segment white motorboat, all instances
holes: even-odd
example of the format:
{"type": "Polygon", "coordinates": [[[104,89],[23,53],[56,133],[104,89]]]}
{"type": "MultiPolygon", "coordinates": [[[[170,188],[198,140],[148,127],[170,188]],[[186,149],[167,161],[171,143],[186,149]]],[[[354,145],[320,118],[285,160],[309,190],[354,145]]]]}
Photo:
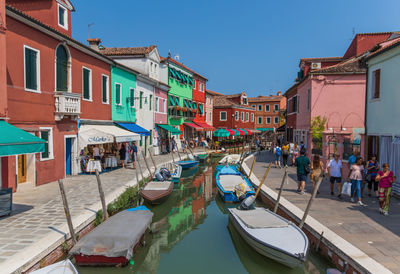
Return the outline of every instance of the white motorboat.
{"type": "Polygon", "coordinates": [[[71,262],[71,261],[67,259],[51,265],[45,267],[35,271],[31,272],[33,274],[78,274],[78,272],[74,266],[71,262]]]}
{"type": "Polygon", "coordinates": [[[260,254],[265,256],[292,268],[296,267],[302,264],[306,259],[309,246],[309,242],[304,232],[291,222],[267,209],[257,207],[254,209],[248,210],[228,209],[230,221],[241,236],[248,244],[260,254]]]}
{"type": "Polygon", "coordinates": [[[240,154],[230,154],[232,155],[228,155],[222,158],[219,162],[219,164],[226,164],[233,165],[238,164],[241,156],[240,154]]]}

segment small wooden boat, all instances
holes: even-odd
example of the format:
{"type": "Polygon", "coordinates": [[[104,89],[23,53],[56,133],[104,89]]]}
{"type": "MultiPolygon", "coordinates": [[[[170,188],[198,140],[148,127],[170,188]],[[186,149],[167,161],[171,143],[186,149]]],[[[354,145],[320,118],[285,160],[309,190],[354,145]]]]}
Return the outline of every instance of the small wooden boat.
{"type": "Polygon", "coordinates": [[[77,265],[84,266],[108,266],[125,265],[129,262],[133,255],[134,251],[140,243],[142,238],[152,221],[153,213],[143,205],[138,207],[129,209],[122,211],[111,217],[106,221],[102,223],[86,235],[71,249],[70,254],[73,255],[77,265]]]}
{"type": "Polygon", "coordinates": [[[156,172],[156,174],[159,173],[162,168],[166,168],[170,173],[171,176],[170,181],[175,182],[173,183],[178,183],[182,173],[182,167],[179,165],[175,163],[166,163],[168,164],[163,164],[157,167],[156,172]]]}
{"type": "Polygon", "coordinates": [[[150,182],[149,182],[141,189],[140,194],[146,202],[150,203],[151,204],[160,204],[165,201],[169,197],[173,190],[174,184],[172,181],[152,181],[150,182]]]}
{"type": "Polygon", "coordinates": [[[230,154],[232,155],[228,155],[222,158],[219,162],[219,164],[225,164],[234,165],[238,164],[241,156],[240,154],[230,154]]]}
{"type": "Polygon", "coordinates": [[[186,160],[182,161],[178,161],[177,164],[181,166],[183,170],[184,169],[185,171],[185,169],[189,169],[194,167],[198,165],[199,165],[199,161],[193,160],[186,160]]]}
{"type": "Polygon", "coordinates": [[[209,156],[208,154],[199,154],[195,156],[195,159],[201,163],[204,163],[208,160],[209,156]]]}
{"type": "Polygon", "coordinates": [[[254,190],[251,184],[245,176],[236,169],[236,167],[229,166],[225,166],[217,171],[216,178],[216,183],[218,191],[225,202],[238,202],[246,198],[255,194],[254,190]]]}
{"type": "Polygon", "coordinates": [[[31,272],[31,274],[78,274],[78,272],[75,267],[69,259],[68,259],[61,261],[48,266],[42,268],[38,270],[31,272]]]}
{"type": "Polygon", "coordinates": [[[229,220],[244,240],[255,250],[262,255],[272,259],[285,265],[292,268],[299,266],[305,261],[308,252],[309,244],[308,238],[301,229],[294,224],[282,217],[264,208],[255,207],[257,208],[249,210],[229,209],[229,220]]]}

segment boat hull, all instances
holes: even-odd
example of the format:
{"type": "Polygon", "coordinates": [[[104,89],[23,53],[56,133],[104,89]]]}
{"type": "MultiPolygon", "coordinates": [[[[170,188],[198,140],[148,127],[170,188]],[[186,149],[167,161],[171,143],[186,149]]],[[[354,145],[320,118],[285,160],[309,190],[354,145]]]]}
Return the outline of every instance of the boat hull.
{"type": "Polygon", "coordinates": [[[155,205],[160,204],[164,202],[168,199],[172,192],[173,191],[174,183],[171,183],[168,189],[166,190],[146,190],[142,189],[140,192],[140,194],[145,201],[150,204],[155,205]]]}
{"type": "Polygon", "coordinates": [[[288,254],[272,247],[264,244],[245,231],[228,208],[229,216],[229,221],[244,240],[248,244],[257,252],[262,255],[280,263],[287,266],[291,268],[295,268],[301,266],[305,260],[305,258],[299,258],[288,254]]]}
{"type": "Polygon", "coordinates": [[[199,161],[180,161],[176,163],[183,167],[181,168],[183,169],[189,169],[194,167],[198,165],[199,165],[199,161]]]}
{"type": "Polygon", "coordinates": [[[234,192],[229,190],[224,189],[220,182],[220,177],[225,175],[227,174],[221,174],[222,170],[225,166],[223,166],[219,169],[217,169],[218,171],[216,175],[216,183],[218,191],[224,201],[230,203],[237,203],[242,201],[242,200],[255,194],[254,190],[251,184],[247,178],[242,175],[238,170],[237,172],[237,168],[233,166],[229,166],[230,169],[235,171],[244,181],[247,185],[250,190],[247,190],[244,194],[240,199],[236,196],[234,192]]]}

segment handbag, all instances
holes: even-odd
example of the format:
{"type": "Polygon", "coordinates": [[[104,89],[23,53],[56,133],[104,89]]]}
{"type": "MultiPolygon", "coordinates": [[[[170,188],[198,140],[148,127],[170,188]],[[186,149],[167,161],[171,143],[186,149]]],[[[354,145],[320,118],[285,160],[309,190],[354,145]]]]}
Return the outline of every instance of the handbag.
{"type": "Polygon", "coordinates": [[[342,191],[341,194],[344,195],[351,196],[351,183],[349,182],[345,182],[342,187],[342,191]]]}
{"type": "Polygon", "coordinates": [[[305,166],[305,170],[306,174],[307,174],[311,173],[311,169],[308,165],[306,168],[305,166]]]}

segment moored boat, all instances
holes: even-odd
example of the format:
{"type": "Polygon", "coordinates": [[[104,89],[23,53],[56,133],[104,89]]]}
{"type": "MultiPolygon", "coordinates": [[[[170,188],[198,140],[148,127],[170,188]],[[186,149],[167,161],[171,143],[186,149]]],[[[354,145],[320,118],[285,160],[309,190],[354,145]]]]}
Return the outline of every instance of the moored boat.
{"type": "Polygon", "coordinates": [[[31,272],[31,274],[78,274],[78,272],[75,267],[69,259],[64,260],[42,268],[35,271],[31,272]]]}
{"type": "Polygon", "coordinates": [[[230,154],[232,155],[227,155],[220,160],[219,163],[220,164],[226,164],[233,165],[238,164],[241,156],[240,154],[230,154]]]}
{"type": "Polygon", "coordinates": [[[173,190],[174,184],[172,181],[152,181],[150,182],[149,182],[141,189],[140,194],[143,199],[147,202],[151,204],[159,204],[163,202],[169,197],[173,190]]]}
{"type": "Polygon", "coordinates": [[[255,194],[254,190],[251,184],[245,176],[236,169],[238,168],[231,166],[225,166],[218,170],[216,176],[216,183],[219,193],[225,202],[238,202],[246,198],[255,194]]]}
{"type": "Polygon", "coordinates": [[[78,242],[69,252],[73,255],[77,265],[85,266],[106,266],[125,265],[129,262],[133,255],[134,251],[140,243],[141,239],[152,221],[153,213],[143,205],[138,207],[125,210],[118,213],[99,225],[81,239],[78,242]]]}
{"type": "Polygon", "coordinates": [[[229,209],[229,220],[244,240],[257,252],[265,256],[292,268],[299,266],[305,261],[308,252],[309,244],[308,238],[301,229],[291,222],[267,209],[257,207],[254,209],[249,210],[229,209]]]}
{"type": "Polygon", "coordinates": [[[175,163],[167,163],[159,166],[157,168],[155,173],[161,173],[162,168],[163,169],[167,169],[171,177],[167,180],[169,180],[175,183],[178,183],[181,177],[182,171],[182,167],[179,165],[175,163]]]}
{"type": "Polygon", "coordinates": [[[195,156],[195,159],[201,163],[204,163],[208,160],[209,156],[207,153],[205,154],[199,154],[195,156]]]}
{"type": "Polygon", "coordinates": [[[199,161],[193,160],[182,160],[184,161],[179,161],[176,163],[182,167],[182,169],[189,169],[194,167],[198,165],[199,165],[199,161]]]}

